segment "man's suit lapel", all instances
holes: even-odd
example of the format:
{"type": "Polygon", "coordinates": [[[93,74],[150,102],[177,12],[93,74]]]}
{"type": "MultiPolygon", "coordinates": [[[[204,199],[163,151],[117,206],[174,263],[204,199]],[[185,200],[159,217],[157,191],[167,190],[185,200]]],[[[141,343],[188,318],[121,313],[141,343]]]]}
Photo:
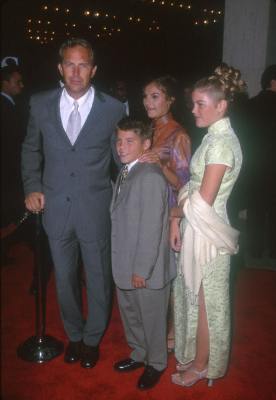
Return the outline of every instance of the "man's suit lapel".
{"type": "Polygon", "coordinates": [[[100,92],[99,92],[95,90],[95,94],[93,103],[91,109],[83,126],[76,140],[75,144],[76,144],[85,137],[85,135],[89,133],[91,134],[91,129],[93,132],[93,127],[96,127],[97,123],[103,118],[102,109],[102,105],[104,101],[105,101],[100,92]]]}
{"type": "Polygon", "coordinates": [[[54,126],[57,133],[62,136],[67,145],[71,145],[70,141],[63,127],[60,112],[60,98],[62,93],[62,89],[58,89],[54,95],[54,96],[49,99],[48,107],[49,117],[49,121],[53,121],[53,126],[54,126]]]}
{"type": "MultiPolygon", "coordinates": [[[[95,90],[95,95],[93,103],[91,109],[83,126],[74,145],[76,145],[81,139],[85,135],[90,132],[91,134],[91,127],[95,126],[97,122],[102,118],[102,103],[105,101],[100,92],[95,90]]],[[[72,146],[70,141],[63,127],[60,112],[60,99],[63,89],[58,89],[54,95],[54,98],[51,98],[49,102],[49,120],[54,121],[54,126],[56,126],[58,133],[62,135],[66,142],[71,146],[72,146]]]]}

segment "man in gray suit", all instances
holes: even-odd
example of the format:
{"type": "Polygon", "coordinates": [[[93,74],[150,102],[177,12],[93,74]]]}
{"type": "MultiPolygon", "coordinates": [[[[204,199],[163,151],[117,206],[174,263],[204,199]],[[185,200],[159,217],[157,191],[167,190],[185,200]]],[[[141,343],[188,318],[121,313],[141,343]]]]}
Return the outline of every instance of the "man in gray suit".
{"type": "Polygon", "coordinates": [[[44,210],[43,223],[48,237],[55,268],[56,283],[59,303],[65,330],[69,339],[64,358],[65,362],[72,363],[80,360],[83,368],[91,368],[97,363],[99,355],[99,343],[106,327],[109,314],[111,281],[110,256],[110,224],[109,209],[112,192],[110,177],[110,167],[112,140],[116,124],[124,114],[123,105],[114,99],[95,90],[91,84],[91,80],[96,72],[93,49],[87,41],[82,39],[69,39],[60,47],[60,60],[58,68],[64,82],[65,87],[35,95],[31,100],[31,108],[27,134],[22,149],[22,174],[26,198],[25,202],[27,209],[33,212],[44,210]],[[83,320],[81,305],[81,293],[78,281],[79,252],[82,257],[86,278],[88,309],[86,321],[83,320]]]}
{"type": "Polygon", "coordinates": [[[138,160],[142,153],[151,147],[151,130],[138,121],[125,118],[118,125],[116,146],[121,162],[125,164],[116,182],[111,208],[112,232],[112,270],[117,289],[117,295],[126,336],[129,345],[133,350],[130,357],[115,363],[114,368],[120,372],[128,372],[140,367],[146,367],[137,384],[139,389],[148,389],[157,384],[167,364],[167,346],[166,342],[167,312],[171,281],[175,276],[175,267],[170,258],[168,235],[168,189],[166,181],[159,166],[155,164],[141,163],[138,160]],[[126,177],[126,168],[128,172],[126,177]]]}

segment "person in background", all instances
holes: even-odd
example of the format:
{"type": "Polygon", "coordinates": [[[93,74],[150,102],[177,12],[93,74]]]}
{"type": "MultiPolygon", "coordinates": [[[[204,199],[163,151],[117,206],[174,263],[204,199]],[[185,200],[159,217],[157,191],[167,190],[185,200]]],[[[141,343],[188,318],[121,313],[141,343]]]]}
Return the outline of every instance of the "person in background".
{"type": "MultiPolygon", "coordinates": [[[[1,124],[1,228],[8,227],[11,223],[15,223],[23,213],[24,207],[22,206],[24,197],[20,169],[20,159],[21,147],[25,131],[24,126],[23,119],[17,104],[17,97],[21,94],[24,87],[22,73],[17,65],[11,64],[0,69],[1,87],[0,102],[1,124]]],[[[11,261],[8,255],[10,244],[8,238],[2,246],[1,257],[3,263],[11,261]]]]}
{"type": "Polygon", "coordinates": [[[140,97],[136,94],[137,91],[135,86],[125,79],[121,78],[117,78],[113,83],[110,90],[110,94],[120,101],[124,104],[125,108],[126,115],[132,118],[137,119],[141,119],[144,115],[144,111],[141,104],[136,100],[140,97]]]}
{"type": "Polygon", "coordinates": [[[193,111],[197,127],[208,127],[208,131],[192,158],[190,167],[191,175],[190,181],[179,193],[179,206],[171,210],[171,246],[176,251],[180,251],[177,276],[174,287],[175,303],[175,355],[177,360],[176,371],[172,376],[172,383],[183,386],[192,386],[199,380],[208,378],[209,382],[224,375],[228,364],[230,344],[230,319],[229,286],[230,255],[237,252],[238,231],[232,228],[229,223],[226,208],[227,201],[240,171],[242,163],[242,153],[238,139],[233,130],[227,115],[229,107],[236,94],[245,90],[246,86],[240,77],[240,71],[222,63],[211,76],[199,80],[195,85],[192,93],[193,111]]]}
{"type": "Polygon", "coordinates": [[[250,137],[248,141],[248,149],[250,149],[248,163],[248,167],[249,189],[247,195],[248,202],[247,211],[247,230],[248,248],[250,256],[257,258],[262,258],[267,250],[270,259],[276,259],[276,168],[275,159],[276,137],[276,65],[274,64],[266,68],[262,75],[261,82],[262,89],[260,93],[249,100],[249,114],[251,123],[250,130],[250,137]]]}
{"type": "MultiPolygon", "coordinates": [[[[174,118],[172,112],[172,108],[176,100],[177,84],[174,78],[168,76],[164,76],[152,80],[144,86],[143,97],[143,102],[148,118],[152,121],[153,137],[153,141],[151,149],[144,153],[139,162],[158,163],[169,185],[169,208],[174,207],[177,203],[177,197],[179,189],[189,180],[189,165],[191,153],[191,144],[189,136],[186,131],[174,118]]],[[[168,323],[168,350],[172,352],[174,348],[173,307],[172,300],[171,300],[168,323]]]]}
{"type": "MultiPolygon", "coordinates": [[[[142,115],[141,107],[136,100],[139,97],[135,95],[133,91],[133,86],[130,90],[130,86],[126,79],[121,78],[117,78],[112,84],[110,90],[110,94],[118,100],[123,103],[125,108],[125,112],[126,116],[137,119],[141,119],[142,115]]],[[[112,159],[111,164],[111,178],[113,182],[115,182],[118,174],[118,169],[116,163],[114,159],[112,159]]]]}
{"type": "Polygon", "coordinates": [[[123,80],[116,80],[112,88],[112,95],[124,104],[126,113],[127,116],[131,115],[130,114],[130,107],[128,97],[128,90],[127,83],[126,81],[122,79],[123,80]]]}
{"type": "Polygon", "coordinates": [[[58,298],[64,327],[69,340],[64,357],[65,363],[74,363],[80,361],[82,368],[93,368],[99,359],[99,344],[106,327],[110,312],[111,284],[110,247],[110,220],[109,209],[112,193],[110,177],[110,164],[112,148],[116,159],[114,143],[116,123],[124,116],[124,108],[120,102],[94,89],[91,83],[97,69],[93,49],[87,40],[72,37],[62,44],[59,51],[60,59],[58,68],[64,82],[64,87],[41,93],[32,97],[29,123],[26,137],[22,147],[22,172],[25,194],[25,202],[27,209],[33,212],[43,211],[43,224],[48,237],[54,265],[58,298]],[[86,286],[88,309],[86,320],[83,318],[81,306],[81,293],[78,276],[80,252],[86,276],[86,286]]]}

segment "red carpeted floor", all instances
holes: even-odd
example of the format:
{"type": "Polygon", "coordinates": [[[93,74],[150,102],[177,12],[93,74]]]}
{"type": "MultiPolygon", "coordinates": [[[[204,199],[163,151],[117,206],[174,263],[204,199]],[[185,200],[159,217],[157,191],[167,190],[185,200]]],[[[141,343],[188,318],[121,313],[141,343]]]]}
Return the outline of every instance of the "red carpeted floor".
{"type": "MultiPolygon", "coordinates": [[[[233,347],[229,371],[224,379],[217,380],[212,388],[208,388],[204,380],[191,388],[184,388],[171,384],[170,377],[175,365],[174,356],[170,356],[169,365],[158,386],[146,392],[139,391],[135,386],[141,370],[122,375],[113,371],[112,366],[115,361],[128,355],[128,348],[126,344],[116,303],[113,309],[111,322],[101,345],[101,356],[96,368],[84,371],[79,365],[65,365],[61,356],[45,364],[28,363],[17,358],[16,351],[18,345],[34,334],[34,298],[28,294],[32,273],[32,254],[24,245],[18,245],[14,250],[16,261],[15,265],[2,267],[2,383],[1,391],[3,400],[152,400],[268,400],[276,400],[276,272],[258,269],[243,269],[238,276],[234,314],[234,326],[233,347]]],[[[47,333],[63,341],[66,340],[61,323],[57,307],[54,283],[52,276],[48,290],[47,317],[47,333]]]]}

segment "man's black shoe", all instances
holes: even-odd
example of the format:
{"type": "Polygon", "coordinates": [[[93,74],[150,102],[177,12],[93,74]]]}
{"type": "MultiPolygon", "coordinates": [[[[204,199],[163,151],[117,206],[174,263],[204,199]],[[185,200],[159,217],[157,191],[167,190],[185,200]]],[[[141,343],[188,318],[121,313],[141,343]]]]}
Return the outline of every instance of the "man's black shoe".
{"type": "Polygon", "coordinates": [[[92,368],[97,364],[99,357],[99,347],[97,346],[89,346],[84,343],[82,344],[81,357],[81,367],[86,368],[92,368]]]}
{"type": "Polygon", "coordinates": [[[74,342],[70,341],[65,351],[64,360],[67,363],[74,363],[80,360],[81,349],[82,345],[82,341],[74,342]]]}
{"type": "Polygon", "coordinates": [[[136,361],[130,358],[128,358],[115,363],[114,366],[113,366],[116,371],[123,372],[127,372],[132,371],[139,368],[144,367],[144,364],[145,363],[136,361]]]}
{"type": "Polygon", "coordinates": [[[137,386],[139,389],[144,390],[149,389],[153,387],[159,382],[160,378],[164,371],[165,370],[159,371],[154,368],[155,367],[150,366],[146,366],[144,371],[138,381],[137,386]]]}

